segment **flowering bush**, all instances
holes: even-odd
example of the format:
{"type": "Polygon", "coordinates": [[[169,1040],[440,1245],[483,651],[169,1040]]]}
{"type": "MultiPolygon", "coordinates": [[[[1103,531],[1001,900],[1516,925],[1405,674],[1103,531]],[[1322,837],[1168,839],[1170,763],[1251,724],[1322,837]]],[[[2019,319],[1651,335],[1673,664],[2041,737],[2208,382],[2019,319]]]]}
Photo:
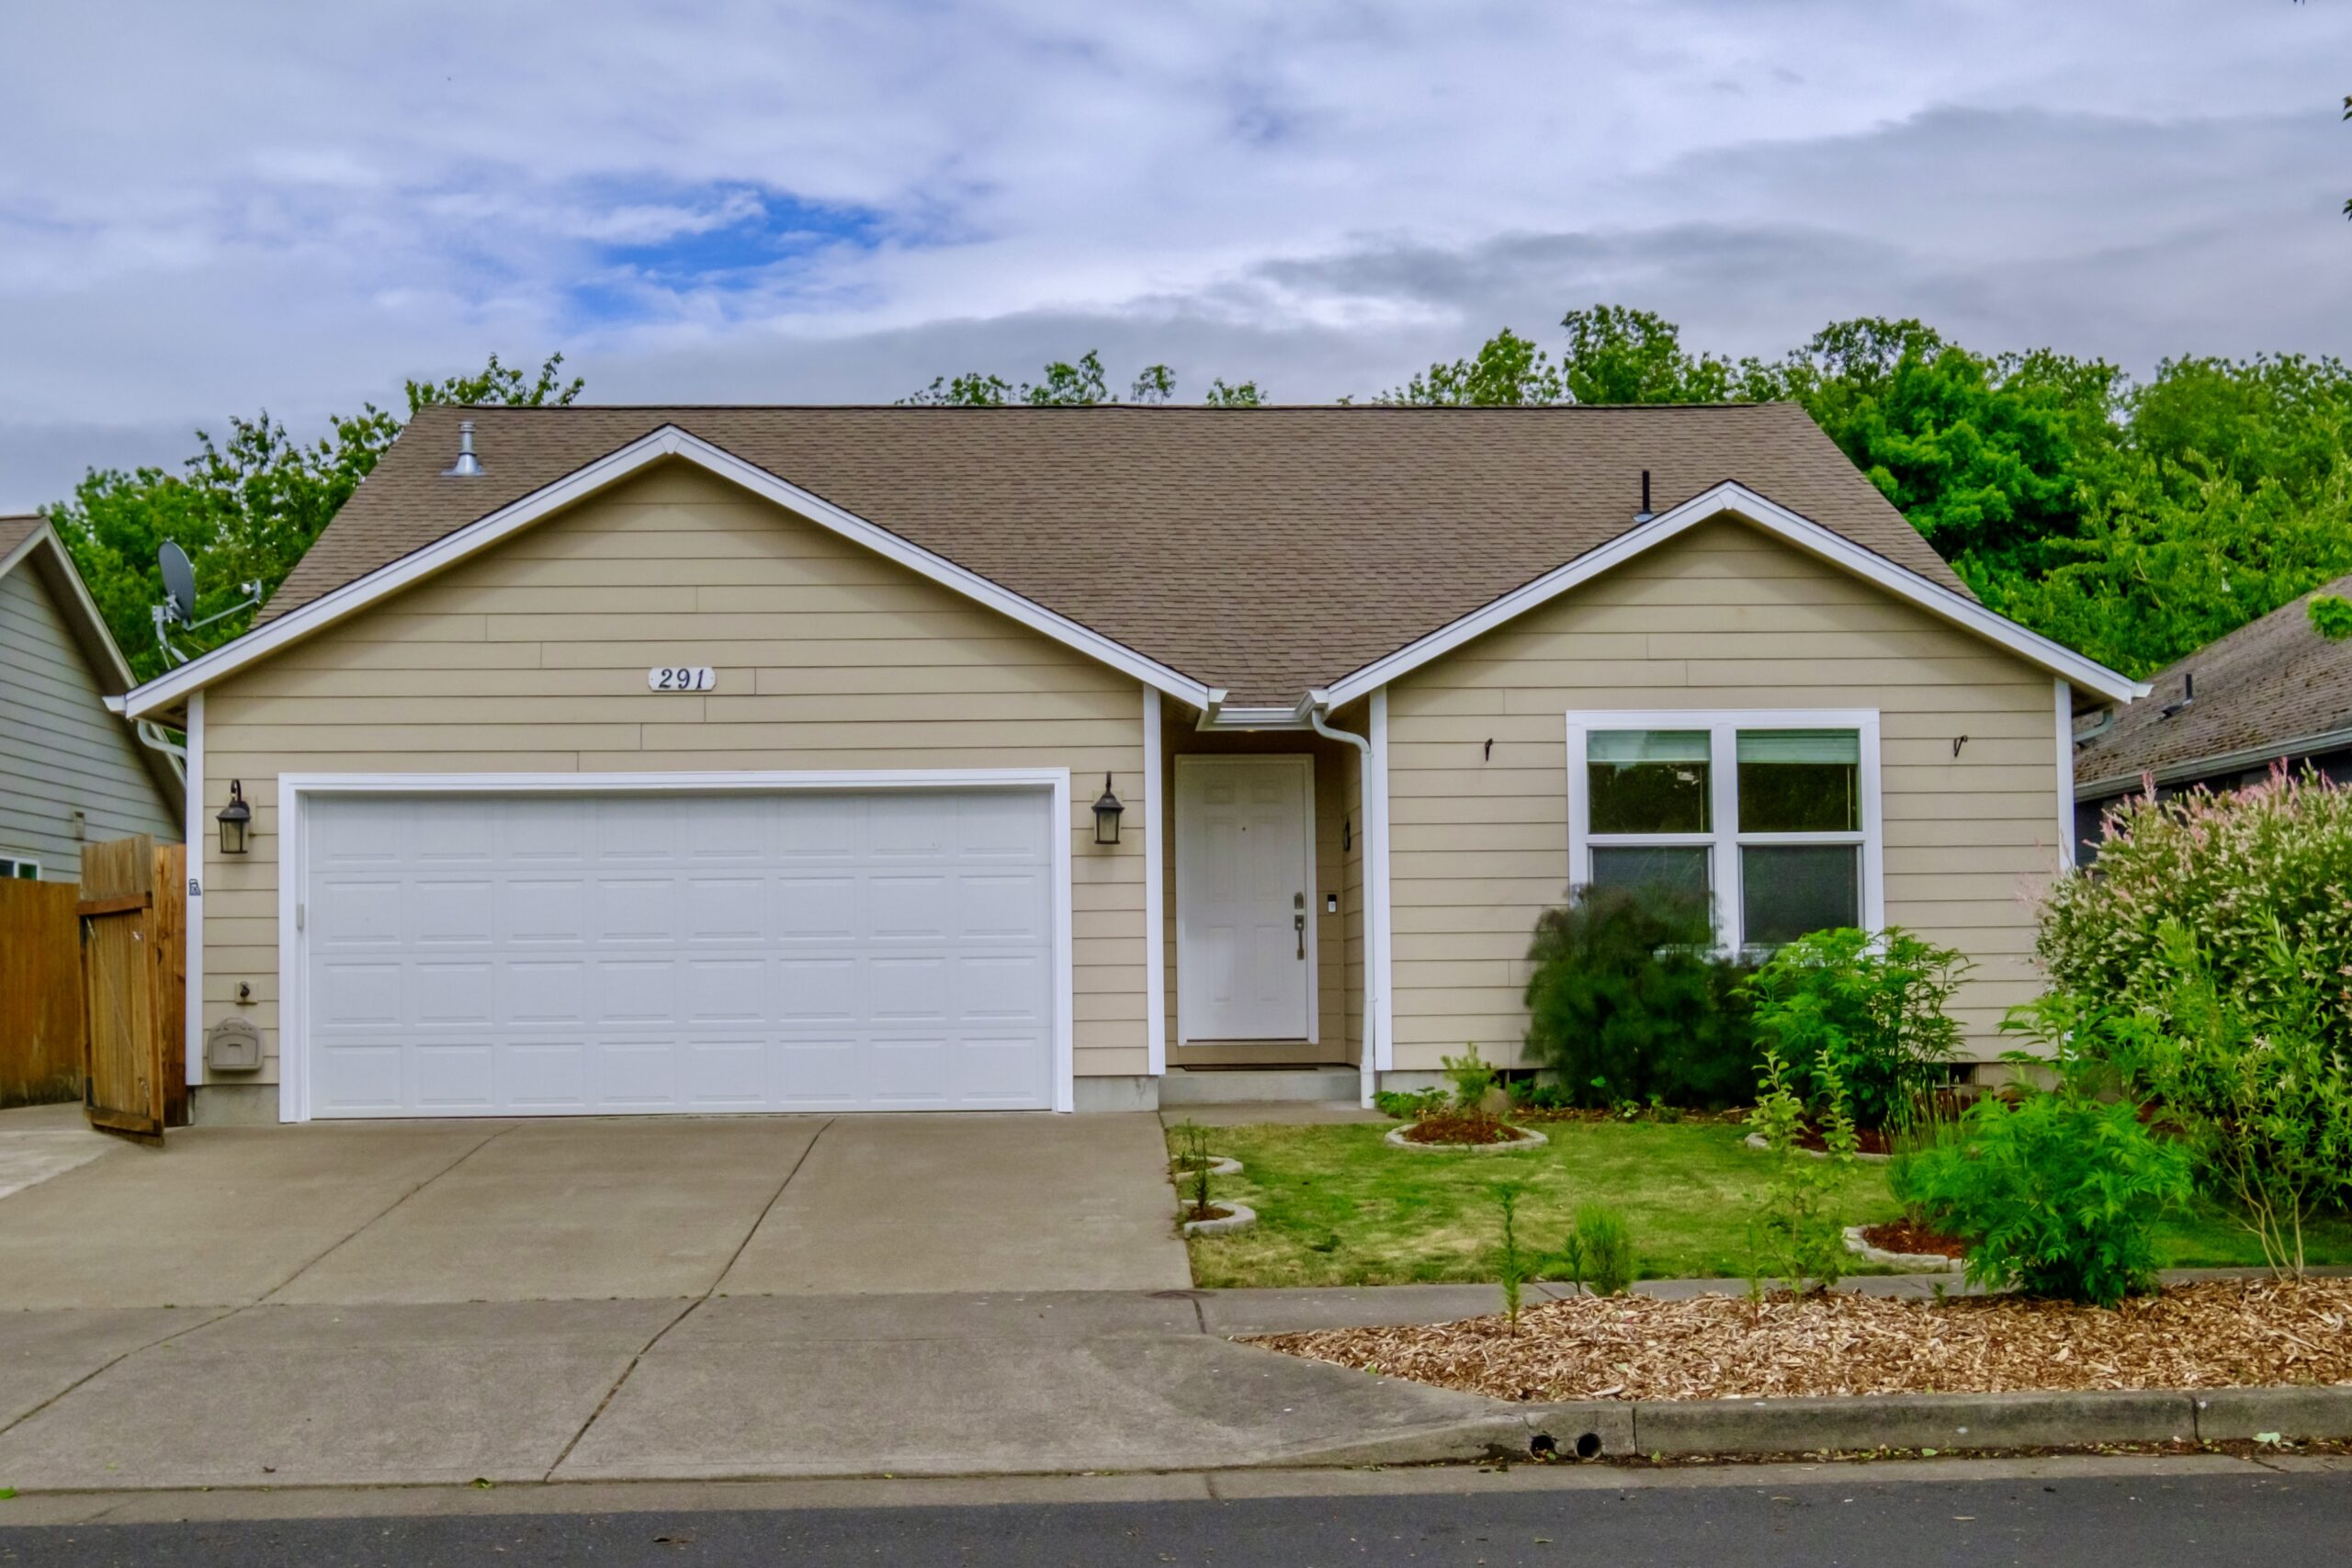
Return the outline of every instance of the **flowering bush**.
{"type": "Polygon", "coordinates": [[[2318,1027],[2328,1044],[2352,1048],[2352,793],[2312,773],[2292,778],[2280,770],[2263,784],[2218,795],[2201,789],[2170,800],[2132,799],[2108,814],[2094,874],[2059,878],[2044,897],[2036,951],[2056,984],[2105,1009],[2165,1010],[2181,976],[2160,931],[2167,919],[2178,919],[2229,996],[2265,1013],[2289,1001],[2284,987],[2307,987],[2322,999],[2318,1027]],[[2303,972],[2283,975],[2268,956],[2281,933],[2303,972]]]}

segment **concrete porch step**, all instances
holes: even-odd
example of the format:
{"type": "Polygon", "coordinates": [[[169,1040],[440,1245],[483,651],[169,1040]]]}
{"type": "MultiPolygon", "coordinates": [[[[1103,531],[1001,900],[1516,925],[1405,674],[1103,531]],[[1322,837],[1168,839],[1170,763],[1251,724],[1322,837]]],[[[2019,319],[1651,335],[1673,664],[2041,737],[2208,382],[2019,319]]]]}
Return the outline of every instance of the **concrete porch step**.
{"type": "Polygon", "coordinates": [[[1289,1068],[1169,1068],[1159,1084],[1160,1107],[1276,1101],[1355,1101],[1360,1091],[1359,1071],[1351,1067],[1327,1066],[1289,1068]]]}

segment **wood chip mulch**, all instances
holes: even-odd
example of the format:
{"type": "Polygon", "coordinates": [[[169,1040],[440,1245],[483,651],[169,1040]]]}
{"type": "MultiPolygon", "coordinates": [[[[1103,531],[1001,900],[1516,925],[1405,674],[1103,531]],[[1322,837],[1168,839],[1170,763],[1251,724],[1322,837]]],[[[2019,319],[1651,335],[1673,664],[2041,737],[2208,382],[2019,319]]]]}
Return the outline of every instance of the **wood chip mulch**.
{"type": "Polygon", "coordinates": [[[1576,1298],[1527,1306],[1515,1335],[1500,1315],[1439,1325],[1329,1330],[1250,1337],[1247,1342],[1295,1355],[1508,1400],[1676,1400],[1939,1393],[2206,1387],[2352,1382],[2352,1280],[2224,1281],[2187,1284],[2109,1311],[2008,1297],[1953,1297],[1940,1303],[1847,1294],[1768,1297],[1758,1312],[1745,1297],[1709,1295],[1679,1302],[1640,1297],[1576,1298]]]}
{"type": "Polygon", "coordinates": [[[1939,1256],[1954,1259],[1965,1258],[1966,1244],[1962,1240],[1905,1218],[1861,1228],[1862,1240],[1869,1245],[1888,1252],[1914,1256],[1939,1256]]]}
{"type": "Polygon", "coordinates": [[[1518,1131],[1489,1112],[1479,1110],[1448,1109],[1432,1111],[1418,1118],[1408,1128],[1404,1135],[1412,1142],[1438,1145],[1482,1145],[1512,1141],[1519,1136],[1518,1131]]]}

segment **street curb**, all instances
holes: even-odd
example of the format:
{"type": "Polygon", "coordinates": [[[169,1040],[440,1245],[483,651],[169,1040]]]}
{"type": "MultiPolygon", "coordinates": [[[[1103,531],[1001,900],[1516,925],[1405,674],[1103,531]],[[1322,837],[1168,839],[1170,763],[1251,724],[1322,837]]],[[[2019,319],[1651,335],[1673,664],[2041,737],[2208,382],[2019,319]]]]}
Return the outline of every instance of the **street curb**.
{"type": "Polygon", "coordinates": [[[1518,1411],[1287,1452],[1255,1465],[1399,1465],[1585,1458],[1742,1456],[1894,1450],[1986,1451],[2093,1448],[2102,1445],[2352,1438],[2352,1384],[2180,1391],[2040,1391],[1985,1394],[1891,1394],[1833,1398],[1625,1402],[1603,1400],[1527,1405],[1518,1411]]]}

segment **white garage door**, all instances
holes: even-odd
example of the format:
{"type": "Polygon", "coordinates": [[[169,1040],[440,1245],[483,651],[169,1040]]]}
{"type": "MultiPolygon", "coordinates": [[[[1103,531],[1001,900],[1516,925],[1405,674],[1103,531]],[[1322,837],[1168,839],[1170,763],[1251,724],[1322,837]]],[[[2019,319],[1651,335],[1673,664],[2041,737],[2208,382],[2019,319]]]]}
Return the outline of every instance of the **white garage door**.
{"type": "Polygon", "coordinates": [[[308,801],[304,930],[311,1113],[324,1117],[782,1111],[1051,1108],[1054,995],[1051,795],[1040,789],[718,795],[320,795],[308,801]]]}

